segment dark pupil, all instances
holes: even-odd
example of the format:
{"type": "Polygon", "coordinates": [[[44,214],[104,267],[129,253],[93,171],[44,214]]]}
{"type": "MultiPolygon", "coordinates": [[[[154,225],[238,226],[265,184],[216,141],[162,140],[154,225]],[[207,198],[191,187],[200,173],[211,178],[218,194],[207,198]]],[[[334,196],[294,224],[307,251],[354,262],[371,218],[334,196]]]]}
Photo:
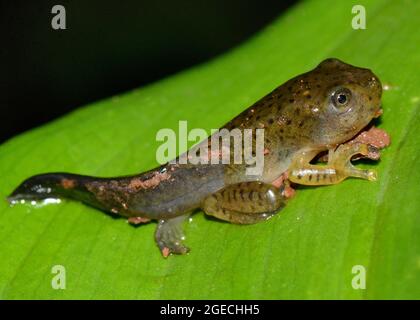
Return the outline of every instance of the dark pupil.
{"type": "Polygon", "coordinates": [[[347,99],[346,95],[344,94],[339,94],[337,99],[338,103],[342,104],[346,103],[347,99]]]}

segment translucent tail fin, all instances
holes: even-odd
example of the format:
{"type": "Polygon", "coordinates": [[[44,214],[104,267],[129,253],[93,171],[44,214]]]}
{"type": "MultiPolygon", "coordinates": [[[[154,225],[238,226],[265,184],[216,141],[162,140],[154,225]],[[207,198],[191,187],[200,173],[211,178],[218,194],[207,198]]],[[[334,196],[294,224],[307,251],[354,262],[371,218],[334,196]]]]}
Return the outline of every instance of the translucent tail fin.
{"type": "Polygon", "coordinates": [[[97,200],[95,196],[86,188],[86,184],[99,178],[66,173],[47,173],[45,174],[35,175],[22,182],[11,194],[7,199],[11,204],[23,200],[40,200],[48,198],[68,198],[81,201],[87,204],[97,207],[102,208],[102,205],[97,200]]]}

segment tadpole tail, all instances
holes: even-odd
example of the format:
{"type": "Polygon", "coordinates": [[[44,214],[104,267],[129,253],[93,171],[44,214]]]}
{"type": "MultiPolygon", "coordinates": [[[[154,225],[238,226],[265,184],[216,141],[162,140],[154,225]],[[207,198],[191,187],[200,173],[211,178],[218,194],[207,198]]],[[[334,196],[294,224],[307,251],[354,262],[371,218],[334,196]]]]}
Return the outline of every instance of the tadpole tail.
{"type": "Polygon", "coordinates": [[[9,203],[15,203],[22,200],[40,200],[48,198],[67,198],[84,202],[85,203],[97,207],[103,207],[97,200],[94,194],[89,191],[86,187],[88,183],[99,179],[98,178],[68,173],[47,173],[33,176],[22,182],[7,198],[9,203]]]}

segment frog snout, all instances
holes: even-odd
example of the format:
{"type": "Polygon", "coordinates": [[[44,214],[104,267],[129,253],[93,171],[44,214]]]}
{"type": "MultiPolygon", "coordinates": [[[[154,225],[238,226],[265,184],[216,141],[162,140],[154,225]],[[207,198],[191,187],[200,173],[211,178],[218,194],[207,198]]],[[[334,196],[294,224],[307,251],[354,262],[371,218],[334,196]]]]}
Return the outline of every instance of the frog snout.
{"type": "Polygon", "coordinates": [[[379,109],[375,112],[374,117],[375,118],[376,118],[380,117],[383,113],[383,110],[380,106],[379,109]]]}
{"type": "Polygon", "coordinates": [[[368,80],[368,86],[370,89],[371,90],[379,93],[380,95],[382,92],[382,85],[379,79],[374,75],[372,75],[368,80]]]}

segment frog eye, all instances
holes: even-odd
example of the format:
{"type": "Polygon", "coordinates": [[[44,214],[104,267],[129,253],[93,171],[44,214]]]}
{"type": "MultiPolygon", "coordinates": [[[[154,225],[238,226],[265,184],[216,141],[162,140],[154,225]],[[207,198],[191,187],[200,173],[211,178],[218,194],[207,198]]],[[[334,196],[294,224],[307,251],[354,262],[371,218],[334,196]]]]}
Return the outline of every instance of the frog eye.
{"type": "Polygon", "coordinates": [[[348,105],[351,99],[351,92],[349,89],[345,88],[340,88],[333,92],[332,97],[332,101],[335,107],[338,108],[342,108],[348,105]]]}

